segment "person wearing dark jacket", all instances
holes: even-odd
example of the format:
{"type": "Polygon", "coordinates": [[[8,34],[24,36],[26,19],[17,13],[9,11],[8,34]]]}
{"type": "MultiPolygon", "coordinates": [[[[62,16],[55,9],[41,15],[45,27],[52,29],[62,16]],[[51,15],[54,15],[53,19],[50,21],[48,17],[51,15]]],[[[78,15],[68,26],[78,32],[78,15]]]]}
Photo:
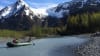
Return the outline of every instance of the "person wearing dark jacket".
{"type": "Polygon", "coordinates": [[[13,42],[14,43],[18,43],[18,39],[13,39],[12,43],[13,42]]]}

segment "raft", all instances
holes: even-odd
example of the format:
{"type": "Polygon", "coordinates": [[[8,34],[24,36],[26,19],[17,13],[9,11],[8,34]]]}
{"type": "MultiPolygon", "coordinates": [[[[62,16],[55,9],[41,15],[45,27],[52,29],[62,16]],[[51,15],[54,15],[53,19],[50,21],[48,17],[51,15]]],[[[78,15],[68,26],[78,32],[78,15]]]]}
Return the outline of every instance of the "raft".
{"type": "Polygon", "coordinates": [[[31,45],[33,44],[29,42],[23,43],[13,43],[9,42],[5,45],[7,45],[7,47],[13,47],[24,46],[31,45]]]}

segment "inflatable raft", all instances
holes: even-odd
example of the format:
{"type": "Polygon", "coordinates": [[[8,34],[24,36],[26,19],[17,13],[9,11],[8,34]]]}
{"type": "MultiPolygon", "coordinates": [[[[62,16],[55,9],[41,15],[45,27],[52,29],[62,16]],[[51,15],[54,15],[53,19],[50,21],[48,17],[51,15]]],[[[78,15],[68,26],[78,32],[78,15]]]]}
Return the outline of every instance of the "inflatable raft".
{"type": "Polygon", "coordinates": [[[13,47],[24,46],[31,45],[33,44],[29,42],[23,43],[15,43],[9,42],[5,45],[7,45],[7,47],[13,47]]]}

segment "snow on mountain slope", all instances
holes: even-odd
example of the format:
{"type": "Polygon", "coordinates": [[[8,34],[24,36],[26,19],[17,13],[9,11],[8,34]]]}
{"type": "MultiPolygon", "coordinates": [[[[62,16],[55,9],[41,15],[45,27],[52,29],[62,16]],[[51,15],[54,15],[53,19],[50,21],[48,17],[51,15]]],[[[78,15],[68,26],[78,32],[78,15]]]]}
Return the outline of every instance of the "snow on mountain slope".
{"type": "Polygon", "coordinates": [[[31,8],[31,7],[29,7],[29,5],[25,2],[23,0],[17,0],[17,2],[15,2],[14,4],[12,4],[6,7],[0,11],[0,20],[3,17],[3,18],[7,18],[13,15],[17,15],[18,12],[19,12],[23,7],[26,7],[23,9],[25,14],[25,15],[30,15],[30,13],[33,13],[33,16],[37,16],[38,18],[42,18],[47,16],[53,16],[53,17],[62,18],[64,13],[68,13],[69,11],[64,8],[67,8],[68,4],[67,3],[64,3],[66,5],[60,4],[57,6],[48,7],[48,8],[38,8],[39,9],[31,8]],[[61,6],[63,8],[62,10],[58,11],[60,9],[61,6]],[[54,7],[52,8],[52,7],[54,7]],[[63,7],[62,6],[63,6],[63,7]],[[59,8],[59,9],[58,8],[59,8]]]}
{"type": "Polygon", "coordinates": [[[62,3],[57,6],[47,10],[48,15],[54,17],[58,18],[62,18],[66,13],[66,16],[69,12],[69,10],[67,9],[69,5],[67,2],[66,3],[62,3]]]}
{"type": "Polygon", "coordinates": [[[16,12],[17,12],[23,7],[25,7],[25,9],[23,9],[26,16],[27,15],[33,14],[33,16],[37,16],[38,18],[47,17],[45,16],[50,16],[58,18],[61,18],[65,15],[69,14],[70,10],[70,9],[77,8],[82,8],[86,5],[84,4],[88,5],[92,5],[90,6],[94,5],[98,5],[96,4],[100,3],[100,0],[73,0],[69,2],[62,3],[52,7],[44,8],[39,8],[37,9],[29,7],[29,5],[25,2],[22,0],[17,0],[17,2],[15,2],[15,3],[4,8],[5,9],[0,10],[0,18],[4,17],[2,18],[7,18],[11,16],[12,15],[16,14],[16,12]]]}
{"type": "Polygon", "coordinates": [[[52,5],[51,5],[47,7],[35,8],[31,8],[33,11],[35,15],[40,16],[40,18],[43,18],[50,15],[48,14],[52,12],[51,10],[51,12],[47,12],[48,10],[52,8],[57,6],[59,4],[54,4],[52,5]]]}
{"type": "Polygon", "coordinates": [[[26,2],[23,1],[25,0],[17,0],[15,3],[8,6],[1,10],[0,11],[0,20],[3,16],[3,18],[7,18],[13,15],[17,15],[19,13],[17,12],[21,12],[20,11],[23,7],[23,10],[24,14],[28,16],[28,15],[33,14],[33,16],[31,17],[38,16],[36,17],[40,18],[48,16],[48,13],[46,12],[47,8],[38,8],[38,9],[30,7],[26,2]]]}
{"type": "Polygon", "coordinates": [[[49,15],[48,14],[46,11],[46,8],[42,8],[34,9],[36,8],[32,8],[30,9],[34,12],[34,16],[35,15],[39,18],[41,19],[49,15]]]}
{"type": "Polygon", "coordinates": [[[49,15],[50,16],[58,18],[62,18],[65,12],[68,13],[70,11],[68,10],[62,10],[58,12],[55,12],[56,9],[51,9],[47,11],[49,15]]]}
{"type": "MultiPolygon", "coordinates": [[[[66,15],[67,15],[71,13],[75,13],[75,14],[79,12],[80,10],[80,9],[84,11],[86,9],[88,11],[92,11],[90,10],[97,11],[98,11],[100,7],[100,0],[73,0],[69,2],[66,2],[62,3],[57,6],[47,10],[48,15],[54,17],[59,18],[63,18],[65,14],[66,15]]],[[[81,10],[81,12],[82,12],[82,11],[81,10]]]]}
{"type": "MultiPolygon", "coordinates": [[[[10,16],[15,14],[17,12],[24,6],[26,6],[28,8],[28,6],[23,0],[19,0],[13,4],[6,7],[0,11],[0,17],[4,17],[5,18],[10,17],[10,16]]],[[[27,9],[26,8],[25,12],[27,16],[29,14],[29,10],[27,9]]]]}

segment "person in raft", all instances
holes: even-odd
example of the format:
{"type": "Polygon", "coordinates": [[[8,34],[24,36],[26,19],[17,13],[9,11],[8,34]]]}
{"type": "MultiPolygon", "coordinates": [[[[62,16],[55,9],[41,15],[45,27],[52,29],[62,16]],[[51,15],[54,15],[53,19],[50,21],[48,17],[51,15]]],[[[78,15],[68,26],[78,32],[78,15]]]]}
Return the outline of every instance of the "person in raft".
{"type": "MultiPolygon", "coordinates": [[[[12,43],[16,44],[20,42],[19,41],[16,37],[16,39],[14,39],[13,38],[12,43]]],[[[32,40],[32,38],[30,36],[27,41],[23,41],[26,42],[31,42],[32,40]]]]}
{"type": "Polygon", "coordinates": [[[15,40],[14,38],[12,42],[14,43],[18,43],[18,39],[16,38],[15,40]]]}

